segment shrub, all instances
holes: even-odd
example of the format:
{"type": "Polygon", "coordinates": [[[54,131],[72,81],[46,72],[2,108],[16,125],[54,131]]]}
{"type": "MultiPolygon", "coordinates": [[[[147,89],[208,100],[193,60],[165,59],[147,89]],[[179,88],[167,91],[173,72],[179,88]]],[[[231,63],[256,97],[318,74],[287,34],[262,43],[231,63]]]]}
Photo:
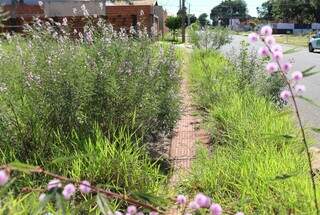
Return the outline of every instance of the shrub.
{"type": "Polygon", "coordinates": [[[191,40],[192,43],[198,48],[206,50],[216,50],[223,46],[223,45],[227,44],[231,42],[230,32],[227,28],[219,27],[212,28],[208,27],[205,28],[200,30],[200,28],[197,24],[193,24],[190,28],[189,33],[191,40]]]}
{"type": "Polygon", "coordinates": [[[113,128],[120,128],[126,125],[132,132],[144,137],[161,132],[169,133],[174,126],[179,114],[179,76],[177,58],[174,48],[156,44],[147,38],[145,32],[131,32],[138,36],[130,37],[122,32],[116,33],[111,27],[106,25],[100,20],[96,29],[91,26],[85,26],[85,34],[79,33],[63,33],[68,31],[67,27],[61,26],[52,21],[44,23],[38,20],[34,28],[30,29],[29,36],[25,38],[14,36],[7,42],[3,41],[7,48],[0,51],[0,81],[1,85],[0,100],[0,126],[1,150],[6,156],[7,162],[16,158],[22,161],[42,162],[54,156],[51,147],[56,141],[57,133],[63,143],[68,146],[73,130],[83,138],[89,138],[96,123],[105,135],[113,128]],[[71,34],[79,39],[71,39],[71,34]]]}

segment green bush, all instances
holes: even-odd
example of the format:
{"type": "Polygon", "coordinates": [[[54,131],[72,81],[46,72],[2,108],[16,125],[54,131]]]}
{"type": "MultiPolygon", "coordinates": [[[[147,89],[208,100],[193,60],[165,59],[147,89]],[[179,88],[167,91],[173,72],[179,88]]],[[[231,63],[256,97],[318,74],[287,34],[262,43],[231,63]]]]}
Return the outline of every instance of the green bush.
{"type": "Polygon", "coordinates": [[[7,48],[0,51],[0,84],[1,88],[0,97],[0,148],[7,162],[16,158],[22,161],[42,162],[54,156],[51,149],[56,141],[57,133],[64,145],[69,145],[71,133],[75,131],[82,137],[86,138],[93,134],[92,129],[96,123],[106,136],[112,128],[120,128],[124,126],[140,136],[146,137],[162,132],[168,133],[172,130],[179,115],[179,98],[178,94],[180,78],[177,58],[174,48],[161,45],[154,43],[140,32],[140,37],[130,37],[114,31],[100,22],[96,30],[88,27],[87,37],[80,34],[79,39],[72,39],[66,35],[61,34],[62,29],[55,31],[57,27],[54,22],[35,29],[31,29],[30,36],[24,38],[17,36],[3,42],[7,48]],[[89,32],[95,32],[92,38],[88,38],[89,32]]]}
{"type": "Polygon", "coordinates": [[[206,106],[208,113],[206,119],[206,126],[213,137],[214,143],[211,153],[201,148],[197,154],[197,158],[193,164],[191,176],[182,184],[186,192],[202,192],[213,197],[215,202],[221,203],[226,212],[243,211],[247,214],[314,214],[312,189],[308,176],[308,166],[298,132],[290,115],[283,114],[285,110],[279,110],[275,104],[262,96],[250,85],[238,85],[241,77],[226,65],[226,61],[221,56],[214,53],[206,56],[196,53],[192,62],[191,79],[194,89],[195,100],[204,95],[212,95],[204,100],[200,100],[202,106],[206,106]],[[198,68],[200,60],[209,65],[209,70],[198,68]],[[199,86],[205,86],[200,90],[199,86]]]}

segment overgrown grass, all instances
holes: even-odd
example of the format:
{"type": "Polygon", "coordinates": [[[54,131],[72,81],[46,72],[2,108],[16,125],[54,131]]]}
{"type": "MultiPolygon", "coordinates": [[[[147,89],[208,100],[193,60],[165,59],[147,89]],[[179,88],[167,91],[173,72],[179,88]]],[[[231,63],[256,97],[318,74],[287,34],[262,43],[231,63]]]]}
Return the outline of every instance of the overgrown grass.
{"type": "MultiPolygon", "coordinates": [[[[52,172],[79,180],[87,180],[100,187],[119,193],[127,194],[138,200],[147,201],[155,205],[164,206],[162,195],[166,196],[168,190],[166,186],[167,174],[160,169],[159,161],[151,158],[143,143],[147,141],[155,141],[159,133],[164,134],[170,133],[179,117],[180,99],[178,95],[180,80],[178,56],[173,46],[154,43],[145,32],[138,32],[134,37],[115,31],[100,20],[97,26],[85,26],[86,33],[92,33],[92,38],[71,36],[67,32],[67,28],[49,20],[49,22],[35,25],[25,37],[15,36],[1,41],[0,54],[0,165],[16,160],[34,165],[39,165],[52,172]],[[153,196],[161,196],[154,200],[153,196]]],[[[45,188],[50,178],[31,175],[17,180],[11,188],[8,195],[0,195],[2,208],[12,208],[11,214],[23,213],[33,211],[34,202],[38,205],[37,197],[33,195],[26,196],[19,193],[22,187],[45,188]]],[[[99,214],[96,203],[92,197],[85,199],[76,199],[69,204],[73,211],[85,205],[85,215],[93,208],[99,214]]],[[[125,203],[116,201],[114,207],[125,203]]]]}
{"type": "Polygon", "coordinates": [[[307,47],[310,39],[310,35],[303,36],[297,35],[278,35],[276,38],[279,43],[291,45],[296,46],[307,47]]]}
{"type": "Polygon", "coordinates": [[[208,113],[206,119],[206,125],[214,140],[211,153],[202,148],[198,150],[197,158],[193,165],[191,177],[186,180],[185,189],[189,192],[202,192],[214,197],[214,201],[221,203],[228,212],[243,211],[247,214],[313,214],[312,188],[308,178],[308,168],[305,156],[298,132],[295,126],[291,115],[286,114],[286,110],[280,110],[276,105],[266,98],[260,95],[253,89],[245,85],[238,86],[240,78],[238,73],[231,69],[226,60],[218,54],[211,54],[203,55],[198,51],[192,58],[191,78],[195,99],[208,113]]]}

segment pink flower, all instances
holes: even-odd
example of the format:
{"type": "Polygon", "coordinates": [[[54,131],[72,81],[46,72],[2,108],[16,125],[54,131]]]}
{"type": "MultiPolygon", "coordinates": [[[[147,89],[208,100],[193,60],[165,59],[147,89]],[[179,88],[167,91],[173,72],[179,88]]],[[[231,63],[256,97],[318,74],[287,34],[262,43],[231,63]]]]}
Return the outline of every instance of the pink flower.
{"type": "Polygon", "coordinates": [[[292,67],[293,66],[289,63],[285,63],[281,65],[281,68],[283,72],[288,73],[292,67]]]}
{"type": "Polygon", "coordinates": [[[118,211],[116,211],[115,210],[114,215],[122,215],[124,214],[118,211]]]}
{"type": "Polygon", "coordinates": [[[258,51],[259,56],[263,57],[267,57],[271,54],[270,53],[267,47],[261,47],[258,51]]]}
{"type": "Polygon", "coordinates": [[[258,41],[259,36],[257,35],[259,34],[254,33],[250,33],[248,36],[249,42],[253,43],[258,41]]]}
{"type": "Polygon", "coordinates": [[[272,35],[272,28],[269,26],[263,26],[261,29],[260,34],[264,36],[268,36],[272,35]]]}
{"type": "Polygon", "coordinates": [[[7,170],[0,170],[0,186],[4,186],[9,180],[9,176],[6,171],[7,170]]]}
{"type": "Polygon", "coordinates": [[[209,208],[211,203],[211,202],[210,198],[201,193],[197,194],[195,198],[195,202],[202,208],[209,208]]]}
{"type": "Polygon", "coordinates": [[[47,194],[43,193],[39,196],[39,200],[40,202],[44,201],[44,200],[46,196],[46,195],[47,194]]]}
{"type": "Polygon", "coordinates": [[[50,190],[54,188],[58,188],[62,187],[62,185],[59,179],[54,179],[50,181],[49,180],[48,187],[47,186],[48,190],[50,190]]]}
{"type": "Polygon", "coordinates": [[[159,213],[157,212],[150,212],[149,215],[159,215],[159,213]]]}
{"type": "Polygon", "coordinates": [[[297,72],[293,72],[292,75],[292,79],[296,81],[301,81],[303,78],[303,73],[299,71],[295,71],[297,72]]]}
{"type": "Polygon", "coordinates": [[[296,93],[300,94],[301,93],[305,92],[306,91],[306,87],[303,85],[296,85],[295,88],[296,93]]]}
{"type": "Polygon", "coordinates": [[[187,200],[187,198],[183,195],[178,195],[176,199],[177,204],[181,204],[179,205],[183,204],[186,204],[187,200]]]}
{"type": "Polygon", "coordinates": [[[275,38],[272,36],[266,36],[265,38],[265,42],[270,46],[274,45],[275,43],[275,38]]]}
{"type": "Polygon", "coordinates": [[[128,206],[127,211],[127,213],[132,215],[137,213],[137,209],[136,206],[130,205],[132,206],[128,206]]]}
{"type": "Polygon", "coordinates": [[[144,213],[143,212],[140,212],[136,213],[136,215],[144,215],[144,213]]]}
{"type": "Polygon", "coordinates": [[[281,46],[277,44],[273,45],[271,48],[272,52],[279,52],[277,51],[282,52],[283,52],[282,46],[281,46]]]}
{"type": "Polygon", "coordinates": [[[83,193],[89,193],[91,192],[90,183],[91,182],[84,180],[86,181],[82,181],[79,186],[79,190],[83,193]]]}
{"type": "Polygon", "coordinates": [[[273,52],[272,56],[275,61],[280,61],[283,57],[283,53],[279,51],[275,52],[273,52]]]}
{"type": "Polygon", "coordinates": [[[218,204],[212,204],[210,207],[210,211],[212,215],[221,215],[223,210],[222,209],[220,205],[218,204]]]}
{"type": "Polygon", "coordinates": [[[278,69],[278,65],[276,63],[272,62],[271,62],[266,65],[266,69],[269,74],[271,74],[275,73],[278,69]]]}
{"type": "Polygon", "coordinates": [[[191,209],[196,210],[198,210],[200,207],[198,203],[194,201],[193,201],[191,202],[190,202],[188,207],[191,209]]]}
{"type": "Polygon", "coordinates": [[[244,215],[244,213],[242,212],[238,212],[234,215],[244,215]]]}
{"type": "Polygon", "coordinates": [[[62,193],[65,199],[68,200],[70,199],[72,195],[76,192],[76,189],[74,185],[70,183],[71,184],[67,184],[64,188],[64,189],[62,193]]]}
{"type": "Polygon", "coordinates": [[[283,90],[280,94],[280,98],[285,101],[288,101],[291,96],[292,96],[290,92],[291,91],[285,90],[283,90]]]}

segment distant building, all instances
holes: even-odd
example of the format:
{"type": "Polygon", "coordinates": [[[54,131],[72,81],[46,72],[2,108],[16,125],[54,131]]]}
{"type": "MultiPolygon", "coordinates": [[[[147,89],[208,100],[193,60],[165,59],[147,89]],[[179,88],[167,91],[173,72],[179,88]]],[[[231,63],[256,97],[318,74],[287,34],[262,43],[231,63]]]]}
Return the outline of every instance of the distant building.
{"type": "Polygon", "coordinates": [[[103,17],[117,29],[124,28],[128,30],[132,26],[136,27],[139,23],[142,26],[147,28],[150,33],[154,30],[163,35],[167,30],[165,26],[165,21],[167,17],[166,11],[160,6],[158,4],[156,0],[135,0],[130,3],[126,1],[116,1],[114,4],[109,1],[101,0],[42,0],[43,4],[40,6],[38,0],[1,0],[0,4],[4,9],[4,10],[9,12],[9,19],[4,23],[6,27],[2,30],[9,31],[15,31],[19,32],[22,31],[24,23],[28,23],[32,21],[33,17],[46,18],[52,18],[56,21],[60,21],[65,17],[72,18],[73,22],[75,28],[82,28],[84,23],[80,19],[84,17],[83,8],[84,5],[90,16],[96,16],[103,17]]]}
{"type": "Polygon", "coordinates": [[[132,26],[136,26],[139,24],[147,28],[150,33],[153,29],[158,32],[163,33],[166,31],[165,27],[166,11],[160,6],[158,4],[156,0],[136,0],[129,3],[126,1],[117,1],[113,3],[109,2],[106,3],[106,10],[107,20],[116,28],[124,28],[128,29],[132,26]]]}

